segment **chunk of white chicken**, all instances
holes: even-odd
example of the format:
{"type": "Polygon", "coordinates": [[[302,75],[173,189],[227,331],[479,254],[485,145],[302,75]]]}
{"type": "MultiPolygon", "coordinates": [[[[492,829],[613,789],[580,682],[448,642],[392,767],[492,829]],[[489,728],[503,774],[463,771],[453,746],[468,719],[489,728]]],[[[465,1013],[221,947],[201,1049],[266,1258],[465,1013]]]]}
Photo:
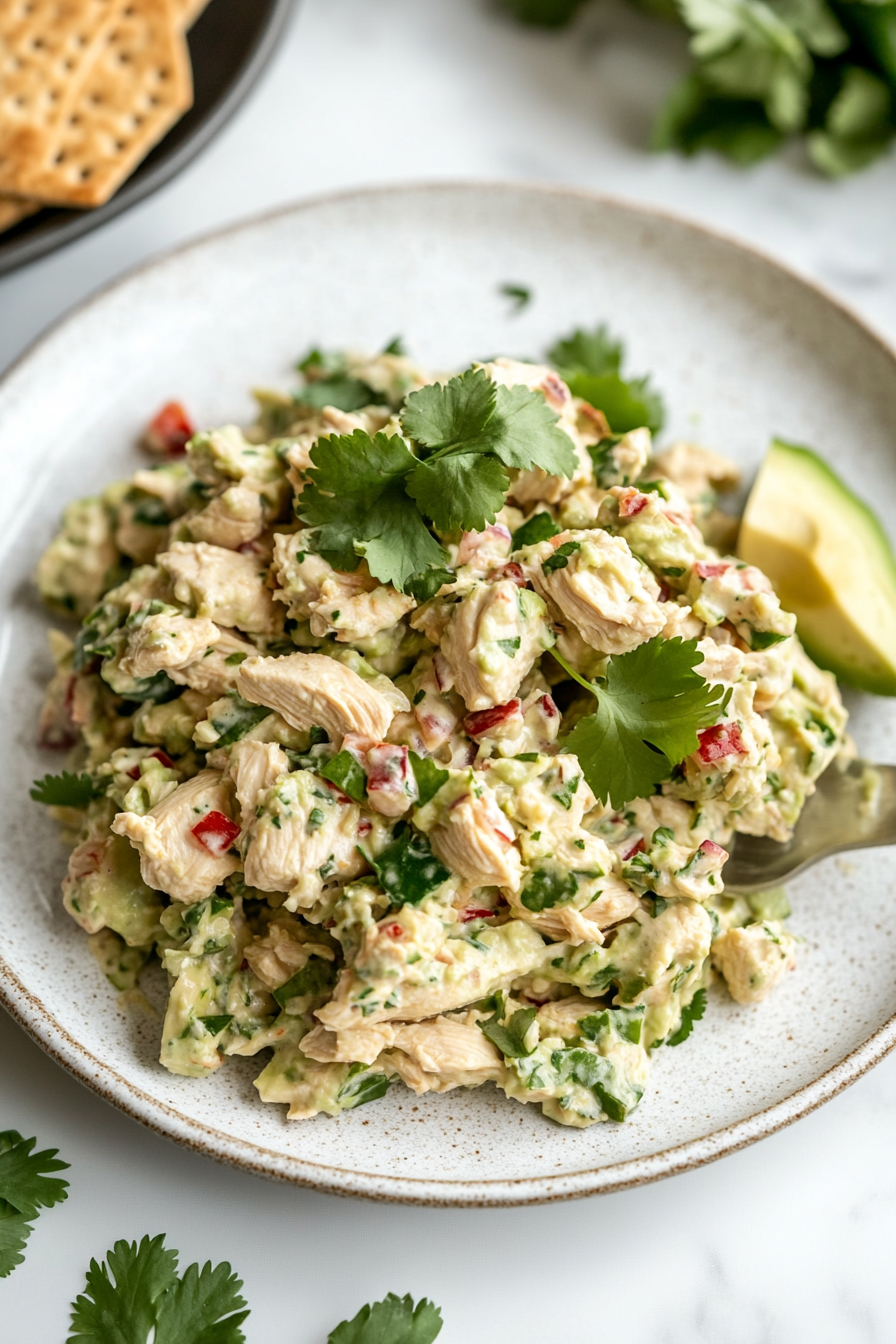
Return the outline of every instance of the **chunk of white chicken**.
{"type": "Polygon", "coordinates": [[[730,929],[712,943],[712,962],[723,977],[730,993],[738,1003],[749,1004],[761,1002],[778,983],[786,972],[795,966],[795,940],[779,921],[768,921],[741,928],[730,929]]]}
{"type": "Polygon", "coordinates": [[[311,906],[319,898],[326,880],[346,880],[362,872],[366,863],[357,848],[361,833],[361,808],[309,771],[299,770],[285,776],[258,797],[255,816],[247,829],[243,843],[245,881],[260,890],[289,893],[284,907],[290,911],[311,906]]]}
{"type": "Polygon", "coordinates": [[[244,958],[263,985],[272,990],[278,989],[308,964],[310,957],[317,957],[332,963],[335,958],[334,950],[324,942],[315,938],[314,932],[296,919],[281,913],[269,925],[265,935],[247,944],[243,951],[244,958]]]}
{"type": "Polygon", "coordinates": [[[276,534],[272,570],[279,585],[274,594],[277,599],[288,604],[289,617],[300,620],[310,619],[311,633],[320,638],[334,632],[338,642],[353,643],[391,628],[416,605],[414,599],[399,592],[391,585],[384,585],[370,575],[366,562],[362,562],[354,572],[337,571],[321,557],[306,549],[303,534],[292,535],[276,534]]]}
{"type": "Polygon", "coordinates": [[[255,557],[202,542],[196,544],[177,542],[158,556],[158,564],[172,580],[177,601],[195,608],[196,616],[209,618],[226,627],[237,627],[251,633],[274,634],[283,629],[284,614],[266,583],[266,574],[255,557]]]}
{"type": "Polygon", "coordinates": [[[694,613],[711,628],[728,621],[748,647],[761,651],[793,635],[797,618],[791,613],[783,611],[768,579],[758,568],[730,559],[717,561],[700,561],[694,565],[688,587],[688,597],[694,613]]]}
{"type": "Polygon", "coordinates": [[[218,627],[209,619],[184,616],[173,610],[148,616],[143,623],[128,630],[126,648],[120,660],[121,671],[136,679],[151,677],[163,670],[179,669],[203,657],[209,650],[213,650],[219,635],[218,627]]]}
{"type": "Polygon", "coordinates": [[[538,595],[520,587],[509,578],[494,582],[478,582],[454,607],[441,639],[441,651],[451,670],[455,685],[470,711],[478,711],[506,703],[514,696],[535,662],[554,642],[545,604],[538,595]]]}
{"type": "Polygon", "coordinates": [[[237,681],[239,693],[248,701],[275,709],[294,728],[306,730],[316,726],[324,728],[330,739],[338,744],[346,733],[353,732],[379,741],[384,740],[393,716],[393,709],[382,694],[351,669],[325,655],[297,653],[276,658],[253,657],[240,664],[237,681]]]}
{"type": "Polygon", "coordinates": [[[217,633],[214,642],[201,652],[196,660],[176,669],[169,669],[169,675],[175,683],[186,685],[205,696],[220,697],[235,687],[239,665],[248,657],[256,655],[256,647],[230,630],[215,627],[217,633]]]}
{"type": "Polygon", "coordinates": [[[175,900],[190,903],[204,899],[240,866],[239,858],[230,851],[239,829],[232,820],[232,790],[219,771],[204,770],[183,784],[144,815],[126,812],[118,813],[111,826],[115,833],[126,837],[139,852],[142,878],[149,886],[165,892],[175,900]]]}
{"type": "Polygon", "coordinates": [[[599,531],[561,533],[550,540],[526,549],[522,563],[531,575],[535,588],[567,620],[571,621],[586,643],[605,654],[622,654],[658,635],[666,621],[659,602],[659,586],[650,571],[634,557],[624,539],[599,531]]]}
{"type": "Polygon", "coordinates": [[[511,980],[541,968],[550,956],[562,955],[564,945],[546,945],[537,932],[523,921],[512,920],[499,927],[481,929],[472,941],[464,935],[462,926],[445,925],[442,918],[406,904],[399,911],[365,930],[354,963],[342,972],[331,1001],[315,1011],[316,1018],[330,1030],[340,1032],[361,1024],[388,1021],[416,1021],[456,1009],[510,984],[511,980]]]}
{"type": "Polygon", "coordinates": [[[376,1061],[383,1050],[389,1048],[394,1042],[396,1029],[389,1023],[381,1022],[372,1024],[364,1023],[345,1030],[333,1031],[321,1025],[313,1028],[302,1040],[303,1051],[307,1057],[321,1063],[348,1062],[370,1065],[376,1061]]]}
{"type": "Polygon", "coordinates": [[[231,749],[228,768],[235,787],[243,828],[247,830],[254,820],[260,795],[272,787],[289,772],[289,761],[284,751],[275,743],[244,739],[235,743],[231,749]]]}
{"type": "Polygon", "coordinates": [[[696,502],[717,491],[723,493],[736,489],[741,479],[741,472],[737,465],[714,451],[680,439],[655,457],[651,465],[651,470],[655,475],[664,477],[677,485],[689,501],[696,502]]]}
{"type": "Polygon", "coordinates": [[[598,857],[602,858],[607,846],[596,837],[588,836],[583,851],[556,854],[553,861],[534,870],[520,893],[508,895],[508,903],[516,916],[525,920],[547,937],[567,942],[574,946],[584,943],[603,944],[605,930],[630,917],[640,906],[639,898],[629,885],[610,871],[611,857],[607,853],[606,868],[601,869],[594,853],[601,846],[598,857]],[[580,868],[567,867],[568,862],[578,864],[580,868]]]}
{"type": "Polygon", "coordinates": [[[684,589],[691,566],[710,553],[683,495],[671,502],[657,491],[642,492],[633,487],[612,487],[601,503],[597,525],[625,538],[632,553],[661,575],[669,587],[676,590],[684,589]]]}
{"type": "Polygon", "coordinates": [[[483,778],[471,770],[451,770],[447,781],[429,803],[415,813],[415,824],[429,835],[434,852],[451,871],[476,886],[496,885],[514,892],[520,889],[522,866],[513,826],[499,806],[495,792],[483,778]]]}
{"type": "Polygon", "coordinates": [[[258,537],[265,528],[265,513],[264,502],[257,484],[246,478],[240,484],[231,486],[188,520],[189,535],[197,542],[204,542],[231,550],[235,550],[258,537]]]}
{"type": "Polygon", "coordinates": [[[445,1092],[457,1087],[475,1087],[491,1081],[499,1082],[505,1071],[503,1057],[478,1027],[474,1012],[460,1019],[441,1016],[420,1023],[398,1023],[394,1029],[394,1042],[381,1062],[395,1069],[402,1081],[418,1095],[430,1092],[445,1092]]]}

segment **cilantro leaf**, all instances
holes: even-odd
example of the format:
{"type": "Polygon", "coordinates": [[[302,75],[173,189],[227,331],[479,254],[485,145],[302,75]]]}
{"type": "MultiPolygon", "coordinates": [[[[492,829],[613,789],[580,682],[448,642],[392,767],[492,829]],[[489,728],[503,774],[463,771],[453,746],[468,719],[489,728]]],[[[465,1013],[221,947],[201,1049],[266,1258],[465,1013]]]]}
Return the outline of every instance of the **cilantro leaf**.
{"type": "Polygon", "coordinates": [[[432,799],[449,777],[449,770],[438,767],[431,758],[421,757],[412,751],[409,755],[417,786],[418,793],[417,808],[423,807],[432,799]]]}
{"type": "Polygon", "coordinates": [[[525,1036],[536,1016],[537,1008],[520,1009],[514,1012],[506,1024],[502,1023],[505,1010],[503,993],[497,992],[496,997],[496,1007],[492,1017],[477,1023],[482,1032],[496,1047],[502,1054],[509,1058],[524,1058],[532,1054],[535,1047],[527,1048],[525,1041],[525,1036]]]}
{"type": "Polygon", "coordinates": [[[578,889],[578,885],[575,875],[557,866],[544,866],[533,871],[521,893],[520,900],[524,907],[535,914],[558,905],[567,903],[574,898],[578,889]]]}
{"type": "Polygon", "coordinates": [[[346,794],[356,802],[363,802],[367,795],[367,777],[363,768],[349,751],[342,750],[318,771],[321,776],[335,784],[346,794]]]}
{"type": "Polygon", "coordinates": [[[582,398],[603,412],[615,433],[622,434],[645,425],[655,434],[663,427],[665,414],[662,398],[650,386],[648,377],[625,379],[621,373],[624,350],[623,343],[611,336],[604,324],[591,331],[578,329],[569,336],[557,342],[548,353],[548,358],[558,369],[574,395],[582,398]]]}
{"type": "Polygon", "coordinates": [[[94,798],[101,796],[102,790],[97,789],[90,775],[86,773],[77,775],[64,771],[59,775],[48,774],[41,780],[35,781],[30,791],[30,797],[43,805],[79,808],[86,808],[94,798]]]}
{"type": "Polygon", "coordinates": [[[487,452],[491,441],[484,436],[487,424],[494,412],[496,401],[496,387],[483,369],[474,369],[453,378],[446,384],[436,383],[430,384],[408,396],[401,414],[402,430],[424,448],[431,450],[449,450],[463,447],[466,452],[487,452]]]}
{"type": "Polygon", "coordinates": [[[407,352],[402,336],[394,336],[384,347],[382,353],[387,355],[406,356],[407,352]]]}
{"type": "Polygon", "coordinates": [[[643,1005],[633,1009],[621,1008],[609,1008],[597,1014],[589,1015],[579,1020],[578,1025],[584,1038],[596,1043],[602,1035],[613,1027],[622,1038],[636,1044],[640,1043],[642,1026],[645,1010],[643,1005]]]}
{"type": "Polygon", "coordinates": [[[584,0],[506,0],[507,5],[521,22],[532,25],[548,27],[560,27],[568,23],[582,4],[584,0]]]}
{"type": "Polygon", "coordinates": [[[510,387],[497,386],[495,415],[489,426],[493,451],[506,466],[520,469],[541,468],[550,474],[571,477],[578,466],[574,448],[568,435],[557,426],[557,416],[541,394],[518,384],[510,387]]]}
{"type": "Polygon", "coordinates": [[[25,1139],[15,1130],[0,1131],[0,1277],[6,1277],[23,1259],[22,1252],[32,1229],[32,1224],[42,1208],[49,1208],[67,1198],[68,1183],[61,1178],[51,1177],[48,1173],[68,1169],[68,1164],[58,1158],[56,1149],[33,1152],[36,1138],[25,1139]]]}
{"type": "Polygon", "coordinates": [[[393,898],[395,904],[418,904],[451,877],[451,873],[433,853],[429,840],[424,834],[407,827],[376,857],[365,856],[371,864],[384,891],[393,898]]]}
{"type": "Polygon", "coordinates": [[[707,1001],[707,991],[703,988],[699,988],[696,992],[689,1004],[683,1007],[681,1015],[681,1022],[675,1033],[668,1038],[666,1044],[673,1047],[679,1045],[690,1036],[695,1022],[700,1020],[704,1017],[707,1001]]]}
{"type": "MultiPolygon", "coordinates": [[[[657,784],[668,778],[674,766],[698,748],[697,730],[716,722],[730,696],[721,686],[709,684],[693,669],[701,660],[695,641],[655,637],[625,655],[610,658],[602,684],[587,687],[598,696],[597,712],[580,720],[563,742],[566,749],[577,755],[587,782],[599,799],[618,808],[635,798],[651,796],[657,784]]],[[[572,676],[583,680],[558,657],[572,676]]]]}
{"type": "Polygon", "coordinates": [[[534,514],[512,534],[512,549],[517,550],[527,546],[533,545],[557,535],[561,530],[546,510],[534,514]]]}
{"type": "Polygon", "coordinates": [[[404,479],[417,462],[400,436],[374,435],[357,430],[353,434],[319,439],[310,453],[313,466],[308,471],[309,483],[304,487],[298,503],[299,517],[309,526],[318,528],[317,548],[336,569],[355,570],[363,554],[374,577],[401,587],[412,575],[445,561],[446,554],[429,532],[415,507],[404,492],[404,479]]]}
{"type": "Polygon", "coordinates": [[[389,1089],[392,1079],[382,1072],[371,1072],[368,1067],[360,1063],[355,1063],[350,1068],[346,1079],[337,1093],[337,1101],[343,1103],[343,1109],[350,1110],[382,1098],[389,1089]]]}
{"type": "Polygon", "coordinates": [[[71,1332],[67,1344],[145,1344],[156,1320],[157,1300],[176,1283],[177,1253],[164,1247],[164,1234],[151,1238],[144,1236],[139,1245],[118,1240],[101,1265],[93,1258],[86,1276],[85,1293],[78,1296],[72,1306],[71,1332]]]}
{"type": "Polygon", "coordinates": [[[417,602],[422,604],[435,596],[443,585],[453,583],[457,577],[453,571],[440,567],[434,567],[412,576],[405,584],[404,591],[413,597],[417,602]]]}
{"type": "Polygon", "coordinates": [[[751,99],[737,99],[718,95],[698,73],[691,73],[683,78],[673,89],[659,113],[651,134],[651,147],[657,151],[676,149],[687,156],[712,149],[744,167],[752,165],[775,151],[782,143],[783,133],[771,123],[761,103],[751,99]]]}
{"type": "Polygon", "coordinates": [[[159,1302],[154,1344],[241,1344],[246,1337],[240,1327],[250,1313],[240,1292],[242,1284],[226,1261],[214,1267],[208,1261],[200,1271],[198,1264],[190,1265],[179,1280],[166,1291],[159,1302]]]}
{"type": "Polygon", "coordinates": [[[328,1344],[433,1344],[443,1325],[440,1309],[427,1299],[422,1299],[415,1305],[410,1295],[400,1298],[390,1292],[384,1300],[364,1306],[354,1318],[340,1323],[328,1336],[328,1344]]]}
{"type": "Polygon", "coordinates": [[[894,123],[894,97],[886,82],[869,71],[857,66],[846,66],[843,72],[841,85],[826,113],[824,128],[811,133],[808,139],[809,155],[816,166],[831,177],[840,177],[865,166],[888,149],[896,130],[894,123]]]}
{"type": "Polygon", "coordinates": [[[624,350],[622,342],[611,336],[606,326],[602,324],[592,331],[577,329],[568,337],[558,340],[548,352],[548,360],[557,368],[591,374],[598,377],[620,373],[624,350]]]}
{"type": "Polygon", "coordinates": [[[513,283],[506,283],[499,286],[499,292],[513,303],[513,312],[519,312],[531,302],[532,292],[528,287],[513,283]]]}
{"type": "Polygon", "coordinates": [[[177,1273],[177,1252],[164,1247],[164,1234],[151,1238],[145,1235],[139,1244],[117,1241],[102,1263],[92,1260],[86,1278],[85,1290],[72,1305],[72,1321],[68,1344],[147,1344],[151,1334],[156,1344],[243,1344],[245,1338],[240,1326],[249,1313],[239,1291],[243,1287],[226,1262],[213,1268],[209,1262],[200,1270],[198,1264],[190,1265],[180,1278],[177,1273]]]}
{"type": "Polygon", "coordinates": [[[358,410],[369,405],[382,403],[382,396],[374,392],[368,384],[356,378],[344,376],[335,376],[311,382],[293,394],[293,398],[298,406],[312,410],[320,410],[327,406],[332,406],[344,412],[350,412],[358,410]]]}
{"type": "Polygon", "coordinates": [[[418,464],[408,479],[407,489],[421,511],[431,518],[437,529],[447,532],[457,530],[482,530],[496,519],[497,512],[503,506],[509,485],[509,477],[500,462],[490,455],[479,453],[454,453],[444,457],[434,457],[418,464]]]}
{"type": "Polygon", "coordinates": [[[274,1000],[283,1008],[294,998],[320,993],[331,988],[335,983],[338,972],[336,964],[322,957],[311,956],[305,965],[283,984],[273,991],[274,1000]]]}
{"type": "Polygon", "coordinates": [[[494,384],[482,368],[468,371],[444,385],[432,384],[408,396],[402,415],[402,428],[411,438],[440,457],[457,453],[467,456],[491,453],[508,467],[523,469],[541,467],[550,473],[571,476],[577,466],[572,441],[556,424],[557,417],[541,394],[521,385],[509,387],[494,384]]]}

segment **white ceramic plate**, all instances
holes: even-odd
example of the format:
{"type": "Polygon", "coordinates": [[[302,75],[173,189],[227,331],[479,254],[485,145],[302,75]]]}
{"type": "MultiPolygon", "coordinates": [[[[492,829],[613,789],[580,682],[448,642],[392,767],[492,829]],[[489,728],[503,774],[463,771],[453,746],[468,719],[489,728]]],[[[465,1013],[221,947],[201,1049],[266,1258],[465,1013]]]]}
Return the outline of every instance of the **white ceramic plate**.
{"type": "MultiPolygon", "coordinates": [[[[324,1190],[406,1201],[452,1204],[522,1203],[609,1190],[662,1177],[728,1153],[794,1120],[842,1089],[896,1045],[896,949],[890,852],[881,849],[821,865],[792,887],[793,928],[804,937],[798,969],[764,1006],[740,1009],[719,992],[687,1045],[659,1053],[645,1100],[628,1124],[564,1129],[489,1088],[420,1098],[396,1086],[383,1101],[338,1118],[288,1124],[283,1108],[261,1105],[251,1084],[260,1062],[234,1059],[206,1082],[173,1077],[156,1064],[159,1023],[119,1008],[57,894],[66,861],[51,824],[26,795],[32,778],[58,766],[32,746],[47,665],[45,626],[28,578],[65,502],[135,468],[134,437],[159,403],[176,395],[206,424],[250,416],[249,385],[288,382],[291,362],[312,343],[377,349],[399,332],[415,354],[439,368],[500,352],[534,354],[575,325],[605,320],[626,338],[632,371],[653,371],[671,410],[667,435],[688,434],[755,468],[771,433],[813,444],[850,478],[896,530],[896,462],[892,449],[896,359],[871,333],[824,295],[762,257],[682,222],[583,194],[481,185],[414,187],[352,194],[295,207],[201,241],[126,277],[65,320],[24,358],[0,387],[2,660],[6,743],[0,842],[0,997],[37,1041],[86,1084],[150,1127],[222,1160],[324,1190]],[[505,281],[529,286],[535,301],[517,317],[498,290],[505,281]]],[[[896,760],[893,702],[853,697],[854,730],[860,746],[879,760],[896,760]]]]}

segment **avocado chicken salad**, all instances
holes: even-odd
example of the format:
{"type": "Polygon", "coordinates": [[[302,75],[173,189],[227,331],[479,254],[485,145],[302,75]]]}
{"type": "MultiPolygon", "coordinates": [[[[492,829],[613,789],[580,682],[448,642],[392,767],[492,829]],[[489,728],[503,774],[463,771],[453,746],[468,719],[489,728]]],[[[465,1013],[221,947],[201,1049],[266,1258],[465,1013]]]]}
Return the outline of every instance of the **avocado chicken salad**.
{"type": "Polygon", "coordinates": [[[738,524],[715,505],[739,472],[719,454],[682,441],[654,453],[657,400],[646,385],[588,369],[604,331],[561,341],[545,366],[498,357],[455,376],[428,374],[394,345],[374,357],[311,352],[295,394],[260,392],[257,423],[196,432],[177,402],[159,412],[145,439],[158,458],[95,497],[72,503],[37,569],[40,592],[53,611],[82,622],[76,636],[50,632],[55,671],[41,716],[40,744],[68,751],[67,770],[35,785],[73,847],[62,899],[115,988],[137,997],[140,971],[157,957],[170,978],[159,1059],[173,1073],[202,1079],[237,1055],[264,1055],[256,1089],[295,1119],[352,1110],[401,1082],[418,1094],[489,1083],[567,1126],[624,1120],[641,1100],[654,1051],[683,1042],[703,1013],[714,974],[741,1005],[761,1001],[795,963],[784,893],[726,895],[723,869],[736,832],[787,840],[817,777],[844,748],[846,716],[834,678],[807,658],[765,574],[731,554],[738,524]]]}

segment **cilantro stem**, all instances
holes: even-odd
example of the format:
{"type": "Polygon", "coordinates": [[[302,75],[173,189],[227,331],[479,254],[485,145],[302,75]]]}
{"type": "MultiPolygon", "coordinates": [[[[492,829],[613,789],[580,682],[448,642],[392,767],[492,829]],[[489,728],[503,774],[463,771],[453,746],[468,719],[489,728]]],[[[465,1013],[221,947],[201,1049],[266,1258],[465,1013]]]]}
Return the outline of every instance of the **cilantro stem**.
{"type": "Polygon", "coordinates": [[[565,670],[569,675],[587,690],[597,697],[599,693],[598,687],[581,676],[564,658],[557,650],[555,645],[550,651],[553,657],[565,670]]]}

